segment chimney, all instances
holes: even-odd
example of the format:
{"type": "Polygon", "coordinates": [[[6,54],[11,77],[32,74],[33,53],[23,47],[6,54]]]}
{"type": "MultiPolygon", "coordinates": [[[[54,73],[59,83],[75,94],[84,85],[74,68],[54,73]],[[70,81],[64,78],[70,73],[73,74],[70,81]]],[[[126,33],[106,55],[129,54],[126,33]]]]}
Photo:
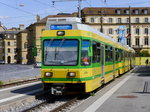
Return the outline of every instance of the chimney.
{"type": "Polygon", "coordinates": [[[37,22],[40,21],[40,16],[38,15],[36,15],[36,18],[37,22]]]}
{"type": "Polygon", "coordinates": [[[20,30],[24,30],[24,24],[19,24],[19,28],[20,30]]]}

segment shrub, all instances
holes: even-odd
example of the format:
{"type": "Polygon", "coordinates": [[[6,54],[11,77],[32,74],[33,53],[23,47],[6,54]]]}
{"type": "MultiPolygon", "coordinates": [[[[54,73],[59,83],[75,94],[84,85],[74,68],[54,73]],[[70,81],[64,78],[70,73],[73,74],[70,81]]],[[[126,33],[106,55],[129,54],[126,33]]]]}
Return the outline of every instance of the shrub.
{"type": "Polygon", "coordinates": [[[0,85],[4,84],[2,83],[4,82],[0,81],[0,85]]]}

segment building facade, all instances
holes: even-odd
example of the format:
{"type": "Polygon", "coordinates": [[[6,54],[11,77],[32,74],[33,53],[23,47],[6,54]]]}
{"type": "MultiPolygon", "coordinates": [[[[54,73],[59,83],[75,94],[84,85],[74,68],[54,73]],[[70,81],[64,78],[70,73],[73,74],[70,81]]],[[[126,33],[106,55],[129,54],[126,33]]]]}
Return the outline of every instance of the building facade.
{"type": "Polygon", "coordinates": [[[127,38],[127,44],[133,48],[138,52],[142,51],[143,50],[148,50],[150,53],[150,7],[142,7],[126,8],[122,7],[118,8],[108,8],[102,7],[104,8],[84,8],[82,11],[82,16],[84,23],[89,25],[109,36],[117,40],[118,40],[118,31],[117,33],[119,26],[125,25],[125,35],[127,38]]]}
{"type": "Polygon", "coordinates": [[[25,30],[23,31],[19,31],[21,32],[17,33],[17,39],[16,37],[17,45],[17,57],[16,55],[17,59],[17,63],[23,64],[27,64],[27,31],[25,30]]]}
{"type": "Polygon", "coordinates": [[[32,64],[36,62],[41,62],[41,46],[40,48],[41,44],[41,40],[40,38],[42,34],[42,32],[45,28],[46,22],[44,23],[37,22],[37,23],[32,24],[28,27],[27,28],[27,61],[28,59],[27,63],[30,64],[32,64]],[[35,56],[33,55],[34,49],[35,45],[37,49],[37,56],[35,56]]]}
{"type": "Polygon", "coordinates": [[[2,31],[4,32],[0,32],[0,60],[3,60],[6,64],[9,63],[7,64],[12,63],[16,63],[16,34],[19,32],[17,31],[2,31]]]}

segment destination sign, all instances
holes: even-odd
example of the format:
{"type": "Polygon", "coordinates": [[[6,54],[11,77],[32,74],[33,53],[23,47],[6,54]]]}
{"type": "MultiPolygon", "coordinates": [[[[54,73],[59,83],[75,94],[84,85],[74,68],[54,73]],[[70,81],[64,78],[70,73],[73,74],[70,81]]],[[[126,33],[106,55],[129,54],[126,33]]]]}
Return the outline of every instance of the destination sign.
{"type": "Polygon", "coordinates": [[[72,25],[68,24],[63,24],[59,25],[51,25],[50,28],[52,30],[67,30],[72,29],[72,25]]]}

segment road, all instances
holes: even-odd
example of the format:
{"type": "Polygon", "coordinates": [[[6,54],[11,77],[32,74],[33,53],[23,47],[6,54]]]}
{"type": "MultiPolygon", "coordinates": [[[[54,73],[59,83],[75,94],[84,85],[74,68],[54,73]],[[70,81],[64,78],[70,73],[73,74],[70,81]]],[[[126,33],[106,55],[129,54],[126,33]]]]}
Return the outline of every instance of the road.
{"type": "Polygon", "coordinates": [[[28,65],[12,64],[1,64],[0,67],[0,81],[7,81],[21,79],[25,79],[33,77],[37,77],[40,76],[40,68],[33,68],[33,65],[28,65]]]}
{"type": "Polygon", "coordinates": [[[96,93],[96,95],[89,98],[85,101],[79,106],[70,112],[73,112],[115,112],[150,112],[150,66],[139,66],[141,67],[137,67],[133,72],[126,74],[112,82],[105,87],[100,90],[100,91],[96,93]]]}

